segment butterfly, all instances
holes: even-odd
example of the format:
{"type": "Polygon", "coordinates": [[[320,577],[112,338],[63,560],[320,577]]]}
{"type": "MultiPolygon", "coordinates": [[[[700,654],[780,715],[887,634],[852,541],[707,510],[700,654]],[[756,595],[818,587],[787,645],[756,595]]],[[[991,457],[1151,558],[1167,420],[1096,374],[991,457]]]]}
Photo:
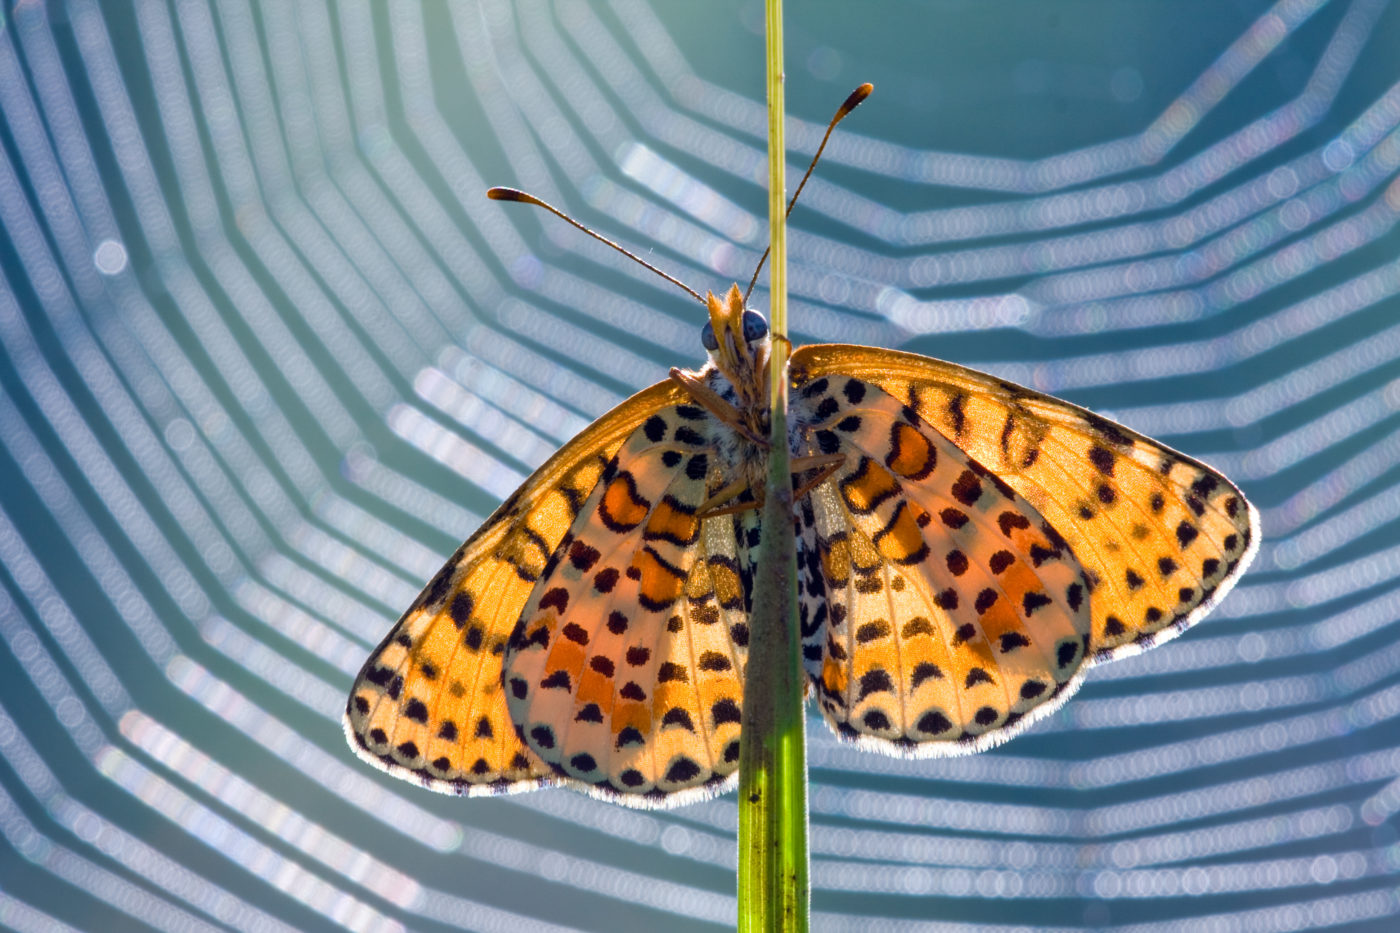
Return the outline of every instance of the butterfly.
{"type": "MultiPolygon", "coordinates": [[[[1213,468],[1081,407],[955,364],[893,350],[834,344],[799,347],[790,357],[789,445],[792,458],[802,655],[809,693],[838,737],[871,750],[912,757],[964,754],[999,744],[1063,704],[1091,666],[1170,639],[1203,617],[1234,585],[1258,548],[1258,515],[1237,487],[1213,468]]],[[[539,468],[450,558],[366,661],[350,692],[343,725],[353,750],[370,763],[432,789],[471,796],[567,785],[631,806],[667,806],[702,799],[736,785],[755,561],[762,533],[757,509],[766,470],[768,325],[735,285],[722,297],[706,294],[705,365],[639,392],[591,424],[539,468]]]]}

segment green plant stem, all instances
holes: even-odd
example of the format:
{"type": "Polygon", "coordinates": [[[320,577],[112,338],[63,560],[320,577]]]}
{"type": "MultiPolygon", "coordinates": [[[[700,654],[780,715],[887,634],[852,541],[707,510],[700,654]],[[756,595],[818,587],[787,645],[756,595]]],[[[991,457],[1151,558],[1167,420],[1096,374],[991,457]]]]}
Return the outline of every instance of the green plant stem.
{"type": "Polygon", "coordinates": [[[740,758],[739,821],[738,925],[740,933],[805,933],[808,927],[807,785],[802,677],[796,599],[797,573],[787,430],[787,332],[785,148],[781,0],[767,0],[767,74],[769,114],[769,207],[771,236],[770,381],[771,441],[746,671],[740,758]]]}

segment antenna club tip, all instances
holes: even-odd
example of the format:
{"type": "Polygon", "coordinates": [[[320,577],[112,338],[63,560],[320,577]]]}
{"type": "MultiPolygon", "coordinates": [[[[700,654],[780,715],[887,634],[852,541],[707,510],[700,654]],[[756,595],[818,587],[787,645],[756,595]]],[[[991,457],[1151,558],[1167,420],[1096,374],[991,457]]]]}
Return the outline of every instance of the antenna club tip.
{"type": "Polygon", "coordinates": [[[858,106],[873,92],[874,88],[872,83],[867,82],[862,84],[853,91],[842,105],[841,110],[843,115],[850,112],[858,106]]]}
{"type": "Polygon", "coordinates": [[[486,195],[489,199],[503,201],[517,201],[528,202],[532,198],[524,192],[513,188],[501,186],[494,186],[487,190],[486,195]]]}

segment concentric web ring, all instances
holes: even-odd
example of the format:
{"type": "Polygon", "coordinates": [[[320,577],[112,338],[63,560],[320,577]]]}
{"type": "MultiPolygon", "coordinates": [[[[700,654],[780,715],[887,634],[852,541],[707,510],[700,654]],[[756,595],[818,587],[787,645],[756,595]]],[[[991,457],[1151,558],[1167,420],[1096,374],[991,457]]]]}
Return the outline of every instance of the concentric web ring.
{"type": "MultiPolygon", "coordinates": [[[[488,184],[515,184],[562,206],[703,290],[746,279],[766,241],[759,5],[413,4],[59,0],[6,4],[0,43],[0,923],[14,929],[717,930],[732,926],[735,806],[727,797],[668,813],[631,812],[566,792],[456,802],[385,779],[352,759],[337,724],[347,686],[369,649],[456,544],[553,449],[622,396],[700,358],[697,309],[659,280],[549,219],[483,198],[488,184]]],[[[1255,568],[1207,624],[1160,650],[1094,671],[1079,698],[1015,743],[969,759],[904,762],[853,751],[811,731],[814,927],[833,930],[1176,929],[1188,924],[1259,930],[1387,929],[1396,914],[1400,803],[1400,547],[1400,237],[1400,9],[1384,0],[1070,6],[1049,0],[1004,12],[953,3],[834,23],[789,9],[790,144],[802,164],[835,105],[861,80],[878,92],[835,136],[789,234],[795,337],[906,348],[976,366],[1093,407],[1224,469],[1262,508],[1265,543],[1255,568]]]]}

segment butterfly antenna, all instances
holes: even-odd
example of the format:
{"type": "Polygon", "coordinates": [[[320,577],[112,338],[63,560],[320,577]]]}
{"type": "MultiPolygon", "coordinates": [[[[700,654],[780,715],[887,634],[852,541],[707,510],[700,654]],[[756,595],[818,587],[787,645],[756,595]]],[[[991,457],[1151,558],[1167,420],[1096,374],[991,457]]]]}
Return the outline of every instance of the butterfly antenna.
{"type": "Polygon", "coordinates": [[[517,189],[499,186],[488,189],[486,193],[487,197],[494,200],[522,202],[540,207],[554,214],[594,238],[604,243],[687,292],[704,305],[706,300],[692,288],[611,240],[599,234],[543,200],[517,189]]]}
{"type": "MultiPolygon", "coordinates": [[[[832,119],[820,144],[807,170],[789,202],[787,207],[786,216],[790,214],[797,199],[819,160],[829,139],[837,124],[865,100],[873,91],[873,84],[867,82],[855,89],[842,104],[832,119]]],[[[744,297],[745,306],[754,288],[760,272],[771,250],[771,245],[763,254],[759,261],[744,297]]]]}

